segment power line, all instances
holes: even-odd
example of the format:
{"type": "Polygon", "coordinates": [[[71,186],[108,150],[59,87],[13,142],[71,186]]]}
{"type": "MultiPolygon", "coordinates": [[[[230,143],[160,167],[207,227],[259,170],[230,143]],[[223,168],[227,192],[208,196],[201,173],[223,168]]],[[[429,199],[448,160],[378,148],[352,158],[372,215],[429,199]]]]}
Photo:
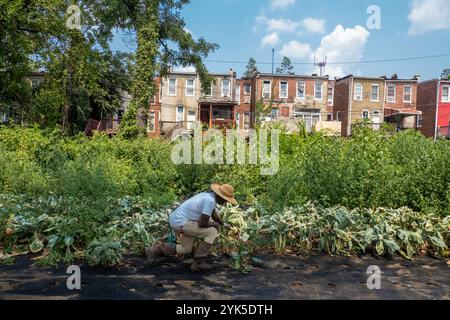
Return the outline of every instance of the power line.
{"type": "MultiPolygon", "coordinates": [[[[353,61],[331,62],[327,62],[328,65],[334,65],[357,64],[363,64],[376,63],[393,62],[406,61],[421,60],[437,58],[450,56],[450,53],[445,53],[443,54],[432,55],[422,56],[411,57],[399,58],[385,59],[373,60],[353,61]]],[[[247,64],[249,61],[244,61],[222,60],[204,60],[204,62],[213,63],[241,64],[247,64]]],[[[314,65],[314,62],[297,62],[295,63],[290,63],[293,65],[314,65]]],[[[273,62],[257,62],[257,64],[264,65],[271,65],[273,62]]],[[[277,63],[278,65],[282,63],[277,63]]]]}

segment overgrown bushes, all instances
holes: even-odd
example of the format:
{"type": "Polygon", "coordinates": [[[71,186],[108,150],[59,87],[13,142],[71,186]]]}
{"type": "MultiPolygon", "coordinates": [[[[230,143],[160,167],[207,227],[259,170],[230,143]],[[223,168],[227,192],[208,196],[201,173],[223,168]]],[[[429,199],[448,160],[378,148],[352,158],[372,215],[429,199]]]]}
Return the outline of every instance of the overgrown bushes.
{"type": "MultiPolygon", "coordinates": [[[[256,203],[276,219],[278,212],[304,205],[309,200],[321,207],[343,206],[353,210],[373,210],[380,207],[391,208],[408,207],[426,217],[447,217],[450,211],[450,141],[433,142],[416,132],[408,131],[391,136],[382,131],[376,132],[361,127],[350,139],[324,137],[320,135],[280,135],[280,170],[275,176],[261,176],[258,165],[174,165],[171,160],[172,144],[161,140],[141,138],[129,140],[98,135],[92,138],[62,136],[58,133],[31,128],[0,128],[0,195],[0,226],[7,226],[15,232],[7,236],[6,227],[0,229],[0,243],[6,253],[28,248],[33,242],[33,248],[52,252],[46,257],[50,262],[62,258],[70,260],[85,253],[101,252],[104,257],[117,257],[117,251],[142,252],[142,248],[167,234],[167,209],[177,199],[181,199],[208,188],[211,182],[230,183],[235,186],[238,200],[244,205],[251,206],[256,203]]],[[[279,227],[280,236],[286,231],[274,221],[273,231],[279,227]]],[[[268,245],[278,249],[281,239],[268,245]]],[[[90,258],[91,263],[104,264],[90,258]]]]}

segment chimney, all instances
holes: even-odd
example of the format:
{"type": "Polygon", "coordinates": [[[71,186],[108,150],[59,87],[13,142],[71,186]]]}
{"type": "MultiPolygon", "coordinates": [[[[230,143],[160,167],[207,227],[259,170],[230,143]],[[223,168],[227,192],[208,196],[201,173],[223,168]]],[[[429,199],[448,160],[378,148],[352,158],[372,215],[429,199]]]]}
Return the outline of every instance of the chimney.
{"type": "Polygon", "coordinates": [[[420,81],[421,77],[419,74],[415,74],[413,78],[413,80],[415,80],[420,81]]]}
{"type": "Polygon", "coordinates": [[[398,79],[398,75],[396,73],[392,75],[391,78],[393,80],[397,80],[398,79]]]}

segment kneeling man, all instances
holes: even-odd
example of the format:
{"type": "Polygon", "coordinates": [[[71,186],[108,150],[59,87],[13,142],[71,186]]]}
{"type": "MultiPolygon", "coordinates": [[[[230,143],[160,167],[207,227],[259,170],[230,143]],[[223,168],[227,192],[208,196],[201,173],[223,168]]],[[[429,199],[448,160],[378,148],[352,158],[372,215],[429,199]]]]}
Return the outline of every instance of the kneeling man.
{"type": "Polygon", "coordinates": [[[234,205],[239,205],[234,198],[234,187],[230,185],[211,184],[211,192],[203,192],[187,200],[170,215],[170,224],[171,228],[177,236],[179,244],[175,246],[166,244],[162,245],[156,245],[145,250],[149,262],[153,264],[161,257],[166,256],[187,254],[192,252],[194,237],[200,238],[202,240],[194,254],[194,261],[190,268],[194,271],[204,271],[212,268],[207,262],[207,258],[214,242],[218,235],[218,231],[219,225],[224,226],[223,222],[215,210],[216,204],[223,204],[228,202],[234,205]]]}

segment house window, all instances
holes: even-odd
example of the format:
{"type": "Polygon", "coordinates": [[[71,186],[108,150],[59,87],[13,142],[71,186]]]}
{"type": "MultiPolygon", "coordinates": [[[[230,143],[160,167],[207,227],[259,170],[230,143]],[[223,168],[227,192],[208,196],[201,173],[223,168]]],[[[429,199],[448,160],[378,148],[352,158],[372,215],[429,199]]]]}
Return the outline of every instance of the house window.
{"type": "Polygon", "coordinates": [[[175,78],[170,78],[169,80],[168,95],[171,96],[175,96],[176,94],[176,89],[177,79],[175,78]]]}
{"type": "Polygon", "coordinates": [[[235,88],[235,99],[238,103],[239,105],[240,103],[240,85],[236,85],[235,88]]]}
{"type": "Polygon", "coordinates": [[[236,128],[238,131],[240,128],[240,113],[236,112],[235,114],[236,128]]]}
{"type": "Polygon", "coordinates": [[[419,128],[423,126],[423,115],[417,115],[416,120],[416,126],[419,128]]]}
{"type": "Polygon", "coordinates": [[[156,118],[155,115],[155,111],[150,111],[149,116],[148,127],[148,131],[151,132],[155,132],[155,122],[156,118]]]}
{"type": "Polygon", "coordinates": [[[304,99],[305,97],[305,83],[300,81],[301,82],[297,82],[297,98],[300,99],[304,99]]]}
{"type": "Polygon", "coordinates": [[[250,94],[251,92],[251,85],[249,84],[244,84],[244,94],[250,94]]]}
{"type": "Polygon", "coordinates": [[[389,84],[388,87],[387,101],[390,102],[395,102],[396,100],[396,85],[392,84],[389,84]]]}
{"type": "Polygon", "coordinates": [[[449,96],[449,92],[450,86],[443,86],[442,89],[442,102],[450,102],[449,96]]]}
{"type": "Polygon", "coordinates": [[[404,102],[407,102],[411,103],[412,101],[412,87],[408,85],[409,86],[404,86],[404,99],[403,97],[404,102]]]}
{"type": "Polygon", "coordinates": [[[205,89],[207,90],[204,90],[203,95],[206,97],[212,97],[213,92],[213,88],[212,83],[210,86],[205,89]]]}
{"type": "Polygon", "coordinates": [[[374,102],[378,102],[379,100],[379,85],[375,84],[372,84],[371,89],[371,101],[374,102]]]}
{"type": "Polygon", "coordinates": [[[186,79],[186,96],[194,96],[194,90],[195,84],[194,79],[186,79]]]}
{"type": "Polygon", "coordinates": [[[363,110],[362,113],[362,119],[364,120],[369,119],[369,111],[367,110],[363,110]]]}
{"type": "Polygon", "coordinates": [[[184,120],[184,106],[179,106],[177,107],[176,120],[178,122],[183,122],[184,120]]]}
{"type": "Polygon", "coordinates": [[[280,92],[279,96],[280,98],[284,98],[284,99],[288,97],[288,82],[284,81],[281,81],[280,84],[280,92]]]}
{"type": "Polygon", "coordinates": [[[294,110],[294,117],[304,122],[305,125],[308,132],[310,132],[315,124],[320,121],[321,117],[320,114],[320,110],[316,109],[303,109],[296,107],[294,110]]]}
{"type": "Polygon", "coordinates": [[[250,113],[244,113],[244,129],[246,130],[250,129],[250,113]]]}
{"type": "Polygon", "coordinates": [[[328,113],[327,116],[327,121],[333,121],[333,114],[332,113],[328,113]]]}
{"type": "Polygon", "coordinates": [[[272,108],[271,113],[271,118],[272,120],[276,120],[278,117],[278,109],[274,108],[272,108]]]}
{"type": "Polygon", "coordinates": [[[336,113],[336,121],[341,121],[340,114],[340,113],[338,110],[336,113]]]}
{"type": "Polygon", "coordinates": [[[322,100],[322,82],[319,82],[319,81],[315,83],[315,100],[322,100]]]}
{"type": "Polygon", "coordinates": [[[362,101],[363,89],[362,84],[356,83],[354,89],[354,100],[358,101],[362,101]]]}
{"type": "Polygon", "coordinates": [[[224,79],[226,80],[222,80],[221,96],[224,97],[229,97],[230,95],[230,84],[231,84],[230,80],[224,79]]]}
{"type": "Polygon", "coordinates": [[[328,99],[328,104],[329,106],[333,105],[334,93],[334,88],[332,87],[328,87],[328,91],[327,95],[328,99]]]}
{"type": "Polygon", "coordinates": [[[266,80],[264,81],[263,82],[263,93],[262,91],[263,98],[270,98],[271,96],[271,81],[266,80]]]}

